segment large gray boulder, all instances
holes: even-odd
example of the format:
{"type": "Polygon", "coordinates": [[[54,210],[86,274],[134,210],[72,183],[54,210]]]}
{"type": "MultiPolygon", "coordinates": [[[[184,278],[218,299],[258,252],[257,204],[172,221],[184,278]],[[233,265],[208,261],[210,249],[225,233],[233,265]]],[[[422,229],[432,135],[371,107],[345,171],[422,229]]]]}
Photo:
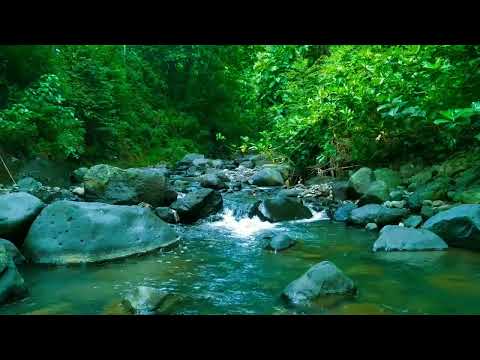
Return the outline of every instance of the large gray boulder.
{"type": "Polygon", "coordinates": [[[262,221],[276,222],[311,218],[313,215],[309,209],[299,200],[291,197],[279,196],[256,203],[250,213],[251,217],[257,215],[262,221]]]}
{"type": "Polygon", "coordinates": [[[144,286],[140,286],[128,294],[122,302],[122,304],[127,310],[129,312],[136,315],[152,315],[171,314],[178,303],[180,298],[169,292],[160,289],[144,286]]]}
{"type": "Polygon", "coordinates": [[[348,184],[348,194],[353,198],[357,198],[361,196],[366,193],[370,185],[374,180],[373,172],[370,168],[364,167],[358,170],[350,176],[348,184]]]}
{"type": "Polygon", "coordinates": [[[192,223],[202,218],[218,212],[223,206],[223,199],[220,193],[217,192],[212,189],[205,188],[187,194],[183,197],[176,200],[170,207],[172,209],[176,211],[181,223],[192,223]]]}
{"type": "Polygon", "coordinates": [[[24,297],[28,292],[24,281],[17,269],[13,259],[11,257],[9,251],[4,247],[6,246],[0,244],[0,304],[2,304],[24,297]]]}
{"type": "Polygon", "coordinates": [[[0,239],[0,247],[3,246],[16,265],[24,264],[25,263],[25,259],[16,246],[11,242],[5,239],[0,239]]]}
{"type": "Polygon", "coordinates": [[[373,245],[373,251],[409,251],[444,250],[448,248],[448,246],[437,234],[425,229],[416,229],[399,226],[387,225],[380,231],[380,235],[373,245]]]}
{"type": "Polygon", "coordinates": [[[480,250],[480,205],[472,204],[466,204],[454,207],[446,211],[439,212],[424,223],[422,228],[432,231],[443,239],[449,246],[467,248],[476,250],[480,250]]]}
{"type": "Polygon", "coordinates": [[[363,226],[369,223],[375,223],[380,226],[398,223],[403,217],[407,215],[408,211],[405,209],[392,208],[388,208],[384,206],[376,204],[369,204],[352,210],[350,215],[349,222],[354,224],[363,226]]]}
{"type": "Polygon", "coordinates": [[[281,173],[277,170],[273,168],[264,168],[255,174],[251,179],[253,184],[257,186],[280,186],[284,185],[284,180],[281,173]]]}
{"type": "Polygon", "coordinates": [[[21,244],[29,228],[33,221],[40,212],[44,206],[44,204],[41,200],[30,194],[23,192],[16,193],[12,193],[0,196],[0,237],[2,237],[12,241],[16,244],[21,244]]]}
{"type": "Polygon", "coordinates": [[[356,294],[356,287],[353,281],[348,277],[330,261],[323,261],[313,266],[303,275],[289,284],[283,291],[282,296],[290,302],[294,304],[305,304],[320,296],[333,295],[345,295],[350,296],[356,294]]]}
{"type": "Polygon", "coordinates": [[[177,194],[174,190],[170,188],[168,178],[169,174],[167,168],[133,168],[124,170],[119,168],[102,164],[90,168],[84,177],[85,198],[89,201],[100,202],[119,205],[134,205],[143,202],[147,203],[155,207],[162,206],[168,206],[176,199],[177,194]]]}
{"type": "Polygon", "coordinates": [[[36,263],[51,264],[63,264],[96,262],[114,259],[147,252],[157,249],[170,247],[176,244],[178,240],[176,233],[150,209],[137,206],[124,206],[99,203],[86,203],[66,201],[58,201],[46,207],[32,225],[24,242],[23,251],[25,257],[36,263]]]}

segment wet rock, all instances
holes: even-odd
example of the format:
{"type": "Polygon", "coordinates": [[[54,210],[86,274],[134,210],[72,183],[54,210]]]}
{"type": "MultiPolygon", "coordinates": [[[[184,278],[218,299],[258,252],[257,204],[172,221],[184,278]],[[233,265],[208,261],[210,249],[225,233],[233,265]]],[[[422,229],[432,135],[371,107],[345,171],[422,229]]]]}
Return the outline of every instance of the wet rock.
{"type": "Polygon", "coordinates": [[[305,190],[306,189],[296,188],[291,188],[289,189],[284,189],[279,192],[278,195],[279,196],[291,197],[296,198],[302,195],[305,190]]]}
{"type": "Polygon", "coordinates": [[[85,192],[85,189],[82,187],[75,187],[72,191],[73,194],[80,196],[84,196],[85,192]]]}
{"type": "Polygon", "coordinates": [[[213,174],[207,174],[202,176],[200,181],[200,185],[205,188],[210,188],[216,190],[226,189],[227,187],[223,180],[217,175],[213,174]]]}
{"type": "Polygon", "coordinates": [[[29,228],[33,221],[40,212],[44,206],[44,204],[41,200],[30,194],[23,192],[16,193],[12,193],[0,196],[0,237],[2,237],[12,241],[17,245],[21,244],[29,228]]]}
{"type": "Polygon", "coordinates": [[[315,176],[306,180],[305,183],[306,186],[317,185],[321,185],[332,181],[333,179],[333,178],[329,176],[325,176],[317,175],[319,176],[315,176]]]}
{"type": "Polygon", "coordinates": [[[389,199],[392,201],[401,201],[403,199],[404,191],[400,190],[394,190],[389,193],[389,199]]]}
{"type": "Polygon", "coordinates": [[[265,200],[255,205],[251,213],[257,216],[264,221],[275,222],[311,218],[313,215],[309,209],[299,200],[294,198],[288,197],[278,196],[273,198],[265,200]]]}
{"type": "Polygon", "coordinates": [[[420,212],[423,217],[424,218],[428,218],[432,217],[435,213],[433,206],[423,205],[420,212]]]}
{"type": "Polygon", "coordinates": [[[191,181],[179,180],[175,180],[173,184],[174,190],[178,192],[184,193],[188,191],[188,189],[192,186],[192,182],[191,181]]]}
{"type": "Polygon", "coordinates": [[[380,204],[386,201],[389,197],[389,193],[388,188],[386,183],[380,180],[372,182],[365,193],[360,199],[359,205],[363,205],[367,204],[374,203],[380,204]]]}
{"type": "Polygon", "coordinates": [[[58,201],[45,208],[33,223],[24,242],[23,249],[24,256],[36,263],[53,264],[62,264],[96,262],[114,259],[147,252],[161,248],[170,248],[178,243],[177,235],[170,226],[161,220],[151,209],[137,206],[123,206],[100,203],[93,203],[62,201],[58,201]]]}
{"type": "Polygon", "coordinates": [[[353,198],[358,198],[366,193],[371,184],[374,180],[373,172],[370,168],[364,167],[358,170],[354,173],[353,173],[349,179],[348,186],[348,194],[353,198]]]}
{"type": "Polygon", "coordinates": [[[0,247],[4,247],[7,252],[9,257],[14,261],[15,265],[25,264],[25,259],[16,246],[11,242],[5,239],[0,239],[0,247]]]}
{"type": "Polygon", "coordinates": [[[170,188],[168,181],[168,170],[165,168],[134,168],[125,170],[104,164],[94,166],[87,172],[84,178],[85,198],[90,201],[103,202],[108,204],[125,205],[134,205],[143,202],[150,204],[155,207],[162,206],[168,206],[176,199],[177,195],[175,191],[170,188]]]}
{"type": "Polygon", "coordinates": [[[387,225],[380,231],[380,235],[373,246],[373,251],[405,251],[440,250],[444,250],[448,248],[448,246],[437,234],[425,229],[415,229],[406,227],[387,225]]]}
{"type": "Polygon", "coordinates": [[[404,221],[404,225],[407,227],[412,228],[416,228],[421,225],[421,224],[423,221],[422,217],[418,215],[411,215],[404,221]]]}
{"type": "Polygon", "coordinates": [[[332,190],[334,199],[343,201],[347,199],[348,197],[348,181],[334,181],[332,184],[332,190]]]}
{"type": "Polygon", "coordinates": [[[187,194],[182,198],[176,200],[170,207],[178,213],[181,223],[192,223],[202,218],[217,212],[223,207],[223,199],[220,193],[217,192],[212,189],[208,189],[204,188],[187,194]]]}
{"type": "Polygon", "coordinates": [[[358,225],[365,225],[368,223],[375,223],[380,226],[397,223],[407,214],[407,210],[405,209],[388,208],[377,204],[368,204],[353,210],[350,215],[349,222],[358,225]]]}
{"type": "Polygon", "coordinates": [[[187,169],[186,174],[188,176],[194,177],[201,176],[204,172],[204,170],[202,170],[195,166],[192,166],[187,169]]]}
{"type": "Polygon", "coordinates": [[[144,286],[139,286],[132,292],[126,296],[122,303],[127,310],[131,313],[139,315],[170,314],[173,312],[180,299],[172,293],[160,289],[144,286]]]}
{"type": "Polygon", "coordinates": [[[167,207],[156,207],[155,212],[160,218],[166,222],[174,224],[179,222],[179,217],[175,210],[172,209],[167,207]]]}
{"type": "Polygon", "coordinates": [[[343,295],[350,296],[356,294],[356,287],[353,281],[348,277],[330,261],[323,261],[313,266],[303,275],[289,284],[282,293],[283,297],[293,304],[305,304],[321,296],[338,295],[343,295]]]}
{"type": "Polygon", "coordinates": [[[442,238],[449,246],[480,250],[480,205],[467,204],[457,206],[445,211],[440,212],[429,219],[423,224],[422,228],[432,231],[442,238]]]}
{"type": "Polygon", "coordinates": [[[187,168],[191,166],[192,166],[194,161],[199,159],[203,159],[206,157],[205,156],[201,154],[192,153],[190,154],[186,154],[183,158],[182,160],[178,161],[176,165],[178,169],[179,168],[187,168]]]}
{"type": "Polygon", "coordinates": [[[18,181],[17,183],[19,190],[24,192],[33,193],[41,189],[43,185],[42,184],[42,183],[38,181],[31,177],[25,177],[18,181]]]}
{"type": "Polygon", "coordinates": [[[3,304],[25,297],[28,291],[24,281],[17,269],[13,259],[11,258],[10,253],[5,247],[4,245],[0,244],[0,304],[3,304]]]}
{"type": "Polygon", "coordinates": [[[85,167],[81,167],[81,168],[74,170],[71,175],[71,179],[72,183],[82,183],[87,172],[88,172],[88,168],[85,167]]]}
{"type": "Polygon", "coordinates": [[[336,221],[340,221],[344,222],[348,220],[353,209],[355,209],[359,206],[353,203],[347,203],[345,204],[340,206],[335,212],[333,218],[336,221]]]}
{"type": "Polygon", "coordinates": [[[281,251],[287,249],[291,247],[295,244],[295,242],[291,237],[286,234],[278,234],[274,236],[273,237],[268,244],[267,243],[266,249],[277,251],[281,251]]]}
{"type": "Polygon", "coordinates": [[[255,165],[252,161],[246,160],[248,161],[243,161],[238,165],[245,168],[252,169],[256,166],[255,165]]]}
{"type": "Polygon", "coordinates": [[[275,169],[262,169],[253,176],[251,180],[254,185],[261,186],[280,186],[284,185],[284,180],[280,172],[275,169]]]}
{"type": "Polygon", "coordinates": [[[366,223],[365,229],[368,231],[373,231],[378,230],[378,225],[374,223],[368,223],[367,225],[366,223]]]}

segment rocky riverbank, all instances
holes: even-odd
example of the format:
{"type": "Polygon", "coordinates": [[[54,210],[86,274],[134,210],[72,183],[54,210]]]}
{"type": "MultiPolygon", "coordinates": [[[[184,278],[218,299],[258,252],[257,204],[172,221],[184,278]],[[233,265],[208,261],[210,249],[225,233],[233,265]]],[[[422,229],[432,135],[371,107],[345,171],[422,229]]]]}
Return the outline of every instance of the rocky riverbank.
{"type": "MultiPolygon", "coordinates": [[[[480,240],[480,201],[477,197],[480,181],[480,170],[472,156],[463,155],[436,166],[423,167],[407,164],[396,170],[360,168],[345,179],[314,177],[301,184],[287,186],[293,170],[285,164],[273,164],[258,154],[231,160],[209,159],[200,154],[188,154],[173,167],[161,166],[142,168],[123,169],[103,164],[77,169],[70,174],[70,186],[47,186],[31,176],[17,179],[17,186],[2,186],[0,192],[0,255],[0,303],[14,301],[28,294],[28,284],[24,284],[17,266],[25,262],[44,264],[72,264],[107,261],[162,249],[168,250],[182,242],[175,226],[189,226],[222,210],[224,194],[241,191],[266,195],[245,209],[244,214],[271,223],[312,218],[314,211],[324,211],[332,220],[381,232],[371,251],[422,251],[445,250],[450,246],[478,250],[480,240]]],[[[354,296],[357,286],[331,263],[320,263],[286,288],[283,296],[292,304],[325,296],[354,296]],[[308,294],[307,298],[300,300],[298,294],[308,294]]],[[[139,289],[134,300],[130,297],[128,309],[133,313],[149,312],[166,313],[158,310],[168,296],[154,289],[139,289]],[[145,305],[146,297],[156,298],[152,305],[145,305]]],[[[295,245],[295,240],[277,234],[268,238],[267,250],[286,251],[295,245]]]]}

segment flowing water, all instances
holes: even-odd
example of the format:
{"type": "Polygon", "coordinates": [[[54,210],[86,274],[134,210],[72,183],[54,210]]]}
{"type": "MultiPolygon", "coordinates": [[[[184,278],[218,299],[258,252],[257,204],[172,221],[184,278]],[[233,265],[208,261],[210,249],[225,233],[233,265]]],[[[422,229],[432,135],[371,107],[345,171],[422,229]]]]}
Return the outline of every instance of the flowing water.
{"type": "Polygon", "coordinates": [[[443,252],[411,252],[373,253],[370,248],[378,235],[327,220],[323,213],[316,213],[313,219],[274,224],[247,217],[248,207],[257,199],[246,191],[224,195],[225,211],[193,226],[176,226],[183,239],[181,245],[173,251],[152,253],[146,256],[132,257],[108,263],[57,267],[24,266],[19,268],[30,290],[30,296],[23,300],[0,307],[0,314],[115,314],[116,305],[125,294],[137,286],[142,285],[166,289],[182,295],[185,300],[175,309],[175,314],[480,314],[480,253],[450,248],[443,252]],[[342,301],[334,298],[327,298],[306,308],[289,308],[280,297],[281,291],[290,282],[300,276],[311,266],[323,260],[331,260],[358,284],[358,297],[342,301]],[[285,232],[298,241],[294,247],[279,253],[264,250],[262,235],[285,232]]]}

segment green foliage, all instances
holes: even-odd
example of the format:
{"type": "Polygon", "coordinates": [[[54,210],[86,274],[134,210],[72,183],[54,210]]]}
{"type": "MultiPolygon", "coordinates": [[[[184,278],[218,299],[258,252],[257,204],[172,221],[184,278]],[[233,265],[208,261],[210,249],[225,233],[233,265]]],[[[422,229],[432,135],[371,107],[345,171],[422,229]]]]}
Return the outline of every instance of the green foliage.
{"type": "MultiPolygon", "coordinates": [[[[434,123],[442,111],[467,105],[480,98],[479,47],[474,46],[334,46],[329,49],[330,54],[321,56],[314,62],[307,62],[301,52],[301,47],[267,48],[259,55],[257,80],[259,96],[256,101],[263,101],[267,96],[271,103],[265,103],[264,116],[268,118],[270,130],[262,134],[261,144],[302,166],[313,165],[337,166],[350,163],[380,162],[395,158],[405,158],[412,154],[423,156],[433,156],[452,149],[452,133],[434,123]],[[278,63],[282,65],[275,68],[267,64],[278,63]]],[[[464,130],[454,134],[456,145],[469,146],[477,133],[468,132],[469,121],[456,122],[456,128],[464,130]]]]}

